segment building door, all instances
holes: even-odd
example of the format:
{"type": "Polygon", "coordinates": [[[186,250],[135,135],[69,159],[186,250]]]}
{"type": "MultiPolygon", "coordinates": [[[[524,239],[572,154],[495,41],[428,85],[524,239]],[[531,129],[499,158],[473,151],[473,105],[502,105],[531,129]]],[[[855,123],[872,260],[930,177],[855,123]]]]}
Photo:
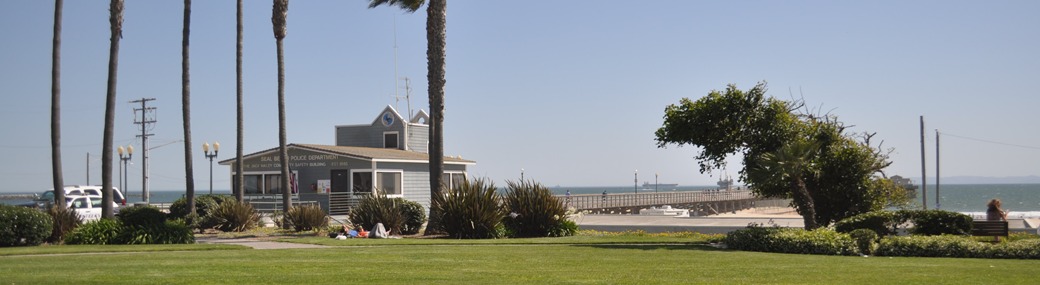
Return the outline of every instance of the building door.
{"type": "Polygon", "coordinates": [[[350,176],[349,170],[331,170],[330,173],[331,192],[329,196],[329,211],[330,215],[345,215],[349,213],[350,207],[354,205],[354,201],[351,197],[349,180],[350,176]]]}
{"type": "Polygon", "coordinates": [[[331,180],[331,192],[335,193],[348,192],[350,191],[349,174],[349,170],[331,170],[330,174],[331,180]]]}

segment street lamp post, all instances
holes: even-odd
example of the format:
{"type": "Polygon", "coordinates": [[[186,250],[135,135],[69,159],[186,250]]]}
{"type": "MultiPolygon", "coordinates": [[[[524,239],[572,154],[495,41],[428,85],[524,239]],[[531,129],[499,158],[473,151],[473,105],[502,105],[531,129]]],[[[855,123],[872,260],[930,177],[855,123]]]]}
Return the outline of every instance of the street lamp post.
{"type": "Polygon", "coordinates": [[[659,183],[658,179],[659,173],[655,173],[655,193],[659,192],[658,191],[659,183]]]}
{"type": "Polygon", "coordinates": [[[202,145],[204,152],[205,157],[210,161],[209,170],[209,181],[210,195],[214,194],[213,193],[213,182],[212,178],[213,174],[212,169],[213,159],[217,156],[219,149],[220,145],[218,141],[213,144],[213,150],[214,151],[210,152],[210,146],[207,142],[202,145]]]}
{"type": "Polygon", "coordinates": [[[637,195],[638,193],[638,170],[635,170],[634,175],[634,190],[637,195]]]}
{"type": "Polygon", "coordinates": [[[521,172],[521,182],[523,182],[524,178],[524,170],[522,167],[521,172]]]}
{"type": "MultiPolygon", "coordinates": [[[[127,189],[124,187],[128,186],[128,177],[127,172],[128,168],[127,165],[131,158],[133,153],[134,149],[132,145],[128,145],[125,149],[125,157],[124,154],[124,147],[120,146],[117,149],[118,154],[121,162],[122,162],[121,168],[120,179],[120,188],[124,193],[128,193],[127,189]]],[[[124,195],[124,200],[122,201],[125,205],[126,199],[124,195]]]]}

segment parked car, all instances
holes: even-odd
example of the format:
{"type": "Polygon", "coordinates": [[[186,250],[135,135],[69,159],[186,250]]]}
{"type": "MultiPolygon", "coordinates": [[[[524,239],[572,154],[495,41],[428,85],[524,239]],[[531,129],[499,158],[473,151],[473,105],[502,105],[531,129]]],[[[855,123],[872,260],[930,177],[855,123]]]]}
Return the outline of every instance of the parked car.
{"type": "MultiPolygon", "coordinates": [[[[82,185],[69,185],[64,187],[66,197],[73,196],[95,196],[101,199],[102,186],[96,185],[80,186],[82,185]]],[[[41,193],[34,201],[38,208],[43,208],[54,201],[54,196],[53,189],[41,193]]],[[[124,195],[119,190],[117,187],[113,187],[113,207],[125,206],[127,202],[124,195]]],[[[98,207],[100,210],[100,203],[98,207]]]]}

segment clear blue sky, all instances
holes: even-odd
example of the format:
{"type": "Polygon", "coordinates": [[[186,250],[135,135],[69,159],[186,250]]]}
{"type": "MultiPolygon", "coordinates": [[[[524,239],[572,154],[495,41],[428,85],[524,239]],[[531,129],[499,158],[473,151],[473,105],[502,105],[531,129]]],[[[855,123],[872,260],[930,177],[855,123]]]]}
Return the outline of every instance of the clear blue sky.
{"type": "MultiPolygon", "coordinates": [[[[527,176],[549,185],[629,185],[637,168],[641,181],[659,172],[661,182],[710,186],[718,177],[698,173],[692,147],[657,149],[652,133],[661,125],[664,107],[686,97],[697,98],[733,82],[744,90],[763,80],[769,82],[770,95],[782,98],[801,97],[811,106],[839,116],[855,132],[877,132],[875,139],[894,149],[889,175],[920,176],[919,115],[926,118],[929,178],[934,176],[934,129],[961,136],[1035,147],[1040,145],[1040,95],[1036,83],[1040,75],[1040,1],[460,1],[448,4],[445,153],[478,161],[469,173],[495,180],[516,179],[524,168],[527,176]]],[[[369,123],[385,105],[394,104],[394,25],[396,19],[399,77],[411,77],[414,107],[426,109],[425,11],[409,15],[395,8],[366,9],[367,1],[291,1],[286,48],[288,138],[293,143],[334,144],[333,125],[369,123]]],[[[53,1],[11,0],[0,3],[0,27],[4,40],[0,54],[0,158],[0,192],[38,191],[50,187],[49,132],[50,61],[53,1]]],[[[182,1],[127,1],[120,58],[115,143],[140,147],[130,101],[144,97],[157,98],[158,120],[150,146],[181,140],[180,83],[182,1]]],[[[65,1],[62,56],[63,158],[66,184],[85,183],[86,156],[91,153],[91,183],[100,184],[100,162],[109,38],[108,0],[65,1]]],[[[207,190],[208,166],[200,146],[203,142],[221,141],[220,159],[232,158],[235,145],[235,1],[195,1],[192,14],[191,55],[192,126],[196,188],[207,190]]],[[[245,1],[245,151],[249,153],[277,146],[276,62],[269,1],[245,1]]],[[[1016,176],[1040,174],[1040,150],[943,136],[942,175],[1016,176]]],[[[183,189],[183,146],[176,143],[151,151],[151,190],[183,189]]],[[[130,191],[140,191],[140,152],[130,167],[130,191]]],[[[214,166],[216,189],[229,189],[228,167],[214,166]]]]}

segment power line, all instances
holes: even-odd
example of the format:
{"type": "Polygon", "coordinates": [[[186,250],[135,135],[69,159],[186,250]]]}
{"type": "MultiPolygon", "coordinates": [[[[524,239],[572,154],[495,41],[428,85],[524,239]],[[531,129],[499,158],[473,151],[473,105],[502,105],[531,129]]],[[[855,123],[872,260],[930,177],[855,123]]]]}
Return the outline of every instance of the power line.
{"type": "Polygon", "coordinates": [[[942,132],[941,135],[954,137],[964,139],[982,142],[993,144],[1023,148],[1027,149],[1040,150],[1040,147],[1023,145],[994,141],[976,138],[958,135],[942,132]]]}

